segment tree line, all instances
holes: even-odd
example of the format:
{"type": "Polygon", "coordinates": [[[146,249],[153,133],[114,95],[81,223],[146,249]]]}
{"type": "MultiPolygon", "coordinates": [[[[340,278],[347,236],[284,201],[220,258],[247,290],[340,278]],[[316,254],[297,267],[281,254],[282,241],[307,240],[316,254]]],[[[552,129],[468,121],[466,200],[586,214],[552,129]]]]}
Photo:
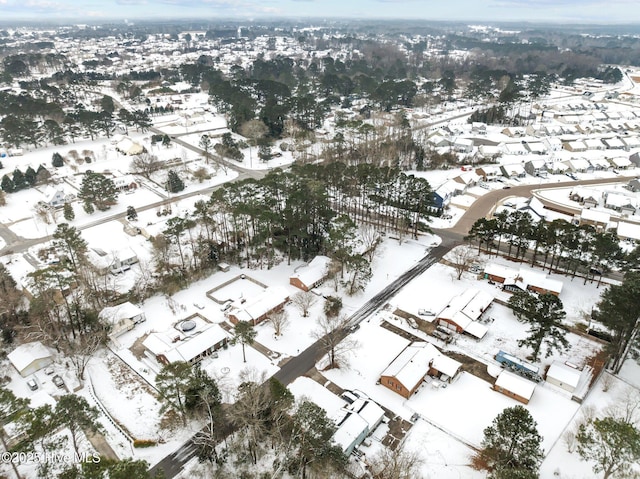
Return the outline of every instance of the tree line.
{"type": "MultiPolygon", "coordinates": [[[[592,318],[606,328],[607,333],[599,334],[609,340],[606,348],[611,358],[610,368],[617,373],[630,352],[640,349],[640,304],[638,292],[640,285],[640,273],[637,266],[640,253],[640,246],[623,255],[618,238],[613,231],[598,231],[591,225],[576,225],[560,219],[549,222],[534,220],[528,212],[517,210],[509,212],[503,210],[490,219],[482,218],[477,220],[470,229],[467,239],[477,241],[479,252],[483,247],[488,254],[503,254],[516,260],[528,261],[552,272],[561,272],[574,278],[580,272],[584,277],[584,284],[598,276],[598,287],[604,273],[614,268],[622,268],[625,274],[621,285],[614,284],[607,287],[592,314],[592,318]]],[[[566,347],[556,329],[562,317],[559,311],[563,306],[550,299],[545,303],[550,313],[538,324],[537,331],[546,323],[548,330],[542,337],[549,335],[550,347],[562,349],[566,347]]],[[[538,305],[527,305],[528,298],[515,295],[511,302],[518,315],[532,317],[544,309],[538,305]]],[[[539,335],[538,339],[522,342],[533,346],[537,357],[541,342],[539,335]]]]}

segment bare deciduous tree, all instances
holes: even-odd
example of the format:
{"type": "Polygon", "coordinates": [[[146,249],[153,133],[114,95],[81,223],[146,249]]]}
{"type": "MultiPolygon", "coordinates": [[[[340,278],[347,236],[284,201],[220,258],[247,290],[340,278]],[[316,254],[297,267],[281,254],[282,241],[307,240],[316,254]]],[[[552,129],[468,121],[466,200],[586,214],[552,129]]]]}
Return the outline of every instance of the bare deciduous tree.
{"type": "Polygon", "coordinates": [[[364,246],[364,254],[367,258],[369,262],[373,261],[374,256],[377,248],[381,242],[381,236],[378,230],[374,225],[365,223],[360,226],[359,230],[359,234],[364,246]]]}
{"type": "Polygon", "coordinates": [[[134,157],[130,164],[130,168],[133,173],[139,174],[143,176],[148,179],[152,173],[160,169],[162,163],[159,161],[157,156],[146,153],[142,153],[134,157]]]}
{"type": "Polygon", "coordinates": [[[284,331],[289,324],[289,320],[287,312],[285,310],[281,310],[270,313],[268,320],[274,328],[274,334],[279,337],[284,331]]]}
{"type": "Polygon", "coordinates": [[[463,273],[473,264],[476,259],[475,251],[470,246],[459,246],[452,251],[447,257],[455,271],[456,277],[459,281],[461,278],[463,273]]]}
{"type": "Polygon", "coordinates": [[[377,454],[370,459],[368,465],[374,479],[418,479],[422,477],[420,470],[423,462],[418,453],[414,451],[409,451],[404,448],[403,444],[393,450],[386,447],[381,448],[377,454]]]}
{"type": "Polygon", "coordinates": [[[334,317],[320,316],[317,322],[319,327],[311,334],[320,341],[323,352],[327,355],[328,359],[327,369],[345,367],[348,365],[349,353],[359,346],[358,342],[345,334],[348,327],[348,319],[344,316],[334,317]]]}
{"type": "Polygon", "coordinates": [[[311,306],[315,303],[317,298],[313,293],[306,291],[302,291],[297,293],[292,296],[292,302],[299,310],[303,317],[308,317],[311,306]]]}

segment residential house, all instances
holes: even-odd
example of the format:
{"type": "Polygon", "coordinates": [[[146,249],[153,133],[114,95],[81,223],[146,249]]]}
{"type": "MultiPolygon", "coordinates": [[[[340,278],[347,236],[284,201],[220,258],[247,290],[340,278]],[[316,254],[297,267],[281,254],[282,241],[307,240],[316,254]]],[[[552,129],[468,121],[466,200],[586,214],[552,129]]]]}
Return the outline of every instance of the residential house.
{"type": "Polygon", "coordinates": [[[137,255],[131,248],[124,248],[108,253],[102,249],[97,247],[91,247],[88,252],[87,257],[99,273],[104,274],[110,273],[115,275],[129,270],[133,264],[135,264],[139,262],[137,255]]]}
{"type": "Polygon", "coordinates": [[[501,165],[501,171],[503,176],[507,178],[522,178],[526,177],[526,170],[522,164],[509,164],[507,165],[501,165]]]}
{"type": "Polygon", "coordinates": [[[533,154],[542,155],[547,153],[547,149],[542,141],[530,141],[532,142],[523,141],[523,145],[528,152],[533,154]]]}
{"type": "Polygon", "coordinates": [[[607,138],[602,140],[602,141],[607,149],[625,149],[625,145],[620,139],[620,138],[615,137],[617,138],[607,138]]]}
{"type": "Polygon", "coordinates": [[[384,386],[408,400],[417,390],[427,376],[437,377],[444,381],[450,382],[458,373],[462,364],[444,355],[432,344],[423,342],[417,342],[409,345],[392,361],[382,373],[379,382],[384,386]]]}
{"type": "Polygon", "coordinates": [[[635,193],[640,192],[640,179],[636,178],[634,178],[627,183],[626,188],[635,193]]]}
{"type": "Polygon", "coordinates": [[[318,255],[309,264],[304,266],[297,271],[290,278],[290,284],[304,291],[308,291],[314,288],[323,282],[329,271],[329,267],[331,259],[325,256],[318,255]]]}
{"type": "Polygon", "coordinates": [[[456,138],[453,143],[453,147],[456,152],[468,154],[472,152],[473,150],[474,143],[472,139],[464,138],[456,138]]]}
{"type": "Polygon", "coordinates": [[[462,293],[452,298],[449,302],[436,316],[436,323],[459,333],[465,333],[477,339],[481,339],[487,334],[487,328],[478,321],[486,310],[490,307],[494,299],[489,293],[471,288],[466,290],[462,293]]]}
{"type": "Polygon", "coordinates": [[[480,145],[478,148],[478,154],[482,157],[486,159],[492,159],[497,157],[501,155],[503,151],[499,146],[489,145],[480,145]]]}
{"type": "Polygon", "coordinates": [[[564,149],[571,152],[582,152],[587,151],[587,147],[583,140],[574,140],[573,141],[569,141],[563,142],[563,149],[564,149]]]}
{"type": "Polygon", "coordinates": [[[495,181],[498,177],[502,176],[502,174],[499,165],[483,165],[475,170],[476,175],[484,181],[495,181]]]}
{"type": "Polygon", "coordinates": [[[147,320],[143,310],[129,302],[126,302],[116,306],[103,308],[99,314],[99,318],[110,325],[110,337],[115,338],[128,331],[132,330],[136,325],[147,320]]]}
{"type": "Polygon", "coordinates": [[[347,456],[351,454],[355,448],[359,446],[366,438],[370,434],[382,423],[385,413],[381,407],[362,393],[358,392],[358,397],[350,404],[342,408],[338,416],[335,421],[337,428],[333,436],[334,441],[339,445],[347,456]]]}
{"type": "Polygon", "coordinates": [[[619,212],[625,216],[632,215],[635,213],[637,204],[635,198],[632,198],[625,195],[614,193],[607,193],[605,196],[604,207],[619,212]]]}
{"type": "Polygon", "coordinates": [[[530,291],[541,294],[547,293],[559,296],[562,291],[563,285],[562,281],[556,280],[549,277],[546,274],[528,269],[522,268],[518,270],[506,266],[490,263],[485,266],[484,273],[486,279],[503,284],[503,289],[508,292],[521,291],[530,291]]]}
{"type": "Polygon", "coordinates": [[[590,171],[592,167],[588,160],[581,158],[572,158],[563,162],[569,167],[570,172],[578,172],[582,173],[590,171]]]}
{"type": "Polygon", "coordinates": [[[200,328],[193,330],[184,331],[179,328],[163,332],[151,332],[143,342],[143,346],[147,355],[164,365],[176,362],[185,362],[192,365],[213,354],[228,344],[229,334],[219,324],[207,324],[200,328]]]}
{"type": "Polygon", "coordinates": [[[616,157],[614,158],[610,158],[609,161],[613,167],[613,168],[622,170],[627,169],[631,167],[632,163],[629,158],[623,157],[616,157]]]}
{"type": "Polygon", "coordinates": [[[541,159],[528,160],[524,165],[524,168],[527,173],[532,176],[545,177],[548,175],[545,165],[545,160],[541,159]]]}
{"type": "Polygon", "coordinates": [[[241,321],[250,322],[255,325],[266,319],[270,313],[281,310],[289,300],[289,296],[287,290],[280,286],[273,286],[267,288],[256,296],[250,299],[241,298],[233,303],[228,313],[229,319],[234,325],[241,321]]]}
{"type": "Polygon", "coordinates": [[[50,350],[38,341],[18,345],[14,350],[7,354],[7,358],[22,377],[26,377],[47,366],[53,362],[53,356],[50,350]]]}
{"type": "Polygon", "coordinates": [[[515,143],[501,143],[501,149],[504,154],[511,155],[525,155],[529,153],[525,146],[520,142],[515,143]]]}
{"type": "Polygon", "coordinates": [[[557,134],[553,132],[552,136],[543,139],[542,141],[548,151],[559,151],[563,149],[563,144],[561,140],[555,136],[557,134]]]}
{"type": "Polygon", "coordinates": [[[640,241],[640,224],[636,223],[630,223],[623,221],[619,221],[617,228],[617,235],[620,239],[625,240],[629,240],[637,242],[640,241]]]}
{"type": "Polygon", "coordinates": [[[602,150],[606,149],[605,145],[603,143],[600,139],[596,138],[587,138],[583,140],[583,141],[586,146],[587,150],[602,150]]]}
{"type": "Polygon", "coordinates": [[[44,197],[42,201],[46,206],[53,208],[58,208],[64,206],[64,204],[72,201],[75,197],[71,194],[67,194],[64,187],[56,185],[56,186],[51,185],[46,187],[43,193],[44,197]]]}
{"type": "Polygon", "coordinates": [[[582,187],[575,187],[571,192],[569,198],[571,200],[579,203],[586,208],[596,207],[602,199],[602,194],[599,190],[590,188],[582,187]]]}
{"type": "Polygon", "coordinates": [[[640,167],[640,152],[637,152],[629,156],[630,163],[634,165],[636,167],[640,167]]]}
{"type": "Polygon", "coordinates": [[[498,375],[493,386],[493,389],[522,403],[528,404],[534,392],[536,385],[537,384],[521,376],[505,370],[498,375]]]}
{"type": "Polygon", "coordinates": [[[591,164],[593,170],[596,171],[604,171],[608,170],[612,168],[611,164],[606,159],[602,158],[593,158],[588,160],[591,164]]]}
{"type": "Polygon", "coordinates": [[[123,191],[134,190],[138,188],[138,183],[134,176],[129,174],[125,175],[114,176],[112,180],[115,186],[119,191],[123,191]]]}
{"type": "Polygon", "coordinates": [[[123,137],[116,145],[116,150],[125,155],[129,156],[133,156],[138,155],[144,152],[145,150],[143,146],[127,137],[123,137]]]}
{"type": "Polygon", "coordinates": [[[582,209],[578,219],[579,225],[590,225],[594,227],[599,231],[603,231],[608,228],[611,220],[611,215],[608,213],[600,211],[593,209],[582,209]]]}

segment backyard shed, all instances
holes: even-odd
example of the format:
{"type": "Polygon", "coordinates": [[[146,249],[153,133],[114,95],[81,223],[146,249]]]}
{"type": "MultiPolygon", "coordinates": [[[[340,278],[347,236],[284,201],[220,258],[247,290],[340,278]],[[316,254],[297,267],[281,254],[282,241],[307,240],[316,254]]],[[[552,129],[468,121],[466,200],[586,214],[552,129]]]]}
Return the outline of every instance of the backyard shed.
{"type": "Polygon", "coordinates": [[[546,382],[559,387],[571,393],[573,393],[577,387],[581,377],[581,372],[577,369],[560,362],[556,361],[548,369],[546,377],[546,382]]]}

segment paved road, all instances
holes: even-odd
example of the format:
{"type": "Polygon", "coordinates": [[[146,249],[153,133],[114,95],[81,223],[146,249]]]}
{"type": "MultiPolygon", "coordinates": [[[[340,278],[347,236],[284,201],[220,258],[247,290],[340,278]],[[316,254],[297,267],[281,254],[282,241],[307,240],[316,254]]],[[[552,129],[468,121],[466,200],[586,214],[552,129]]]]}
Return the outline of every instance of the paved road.
{"type": "Polygon", "coordinates": [[[500,189],[491,191],[474,201],[474,202],[455,225],[451,229],[443,230],[462,235],[466,235],[476,220],[480,218],[485,217],[490,213],[500,201],[508,197],[515,196],[530,197],[533,190],[590,185],[627,182],[637,177],[617,176],[612,178],[587,180],[565,181],[555,183],[533,184],[518,186],[513,186],[508,189],[500,189]]]}
{"type": "MultiPolygon", "coordinates": [[[[436,263],[451,249],[462,242],[462,235],[452,232],[443,231],[441,235],[443,239],[441,244],[433,249],[413,267],[404,273],[372,298],[353,314],[349,317],[349,323],[353,325],[358,324],[382,306],[390,299],[403,287],[436,263]]],[[[273,376],[285,385],[292,383],[297,378],[303,376],[314,367],[317,361],[323,353],[321,345],[323,339],[319,339],[298,355],[292,358],[281,367],[273,376]]],[[[190,439],[182,445],[178,450],[163,459],[150,470],[152,476],[159,472],[163,473],[165,478],[172,478],[179,474],[185,464],[195,456],[196,450],[190,439]]],[[[336,333],[342,338],[350,334],[345,329],[336,333]]]]}

